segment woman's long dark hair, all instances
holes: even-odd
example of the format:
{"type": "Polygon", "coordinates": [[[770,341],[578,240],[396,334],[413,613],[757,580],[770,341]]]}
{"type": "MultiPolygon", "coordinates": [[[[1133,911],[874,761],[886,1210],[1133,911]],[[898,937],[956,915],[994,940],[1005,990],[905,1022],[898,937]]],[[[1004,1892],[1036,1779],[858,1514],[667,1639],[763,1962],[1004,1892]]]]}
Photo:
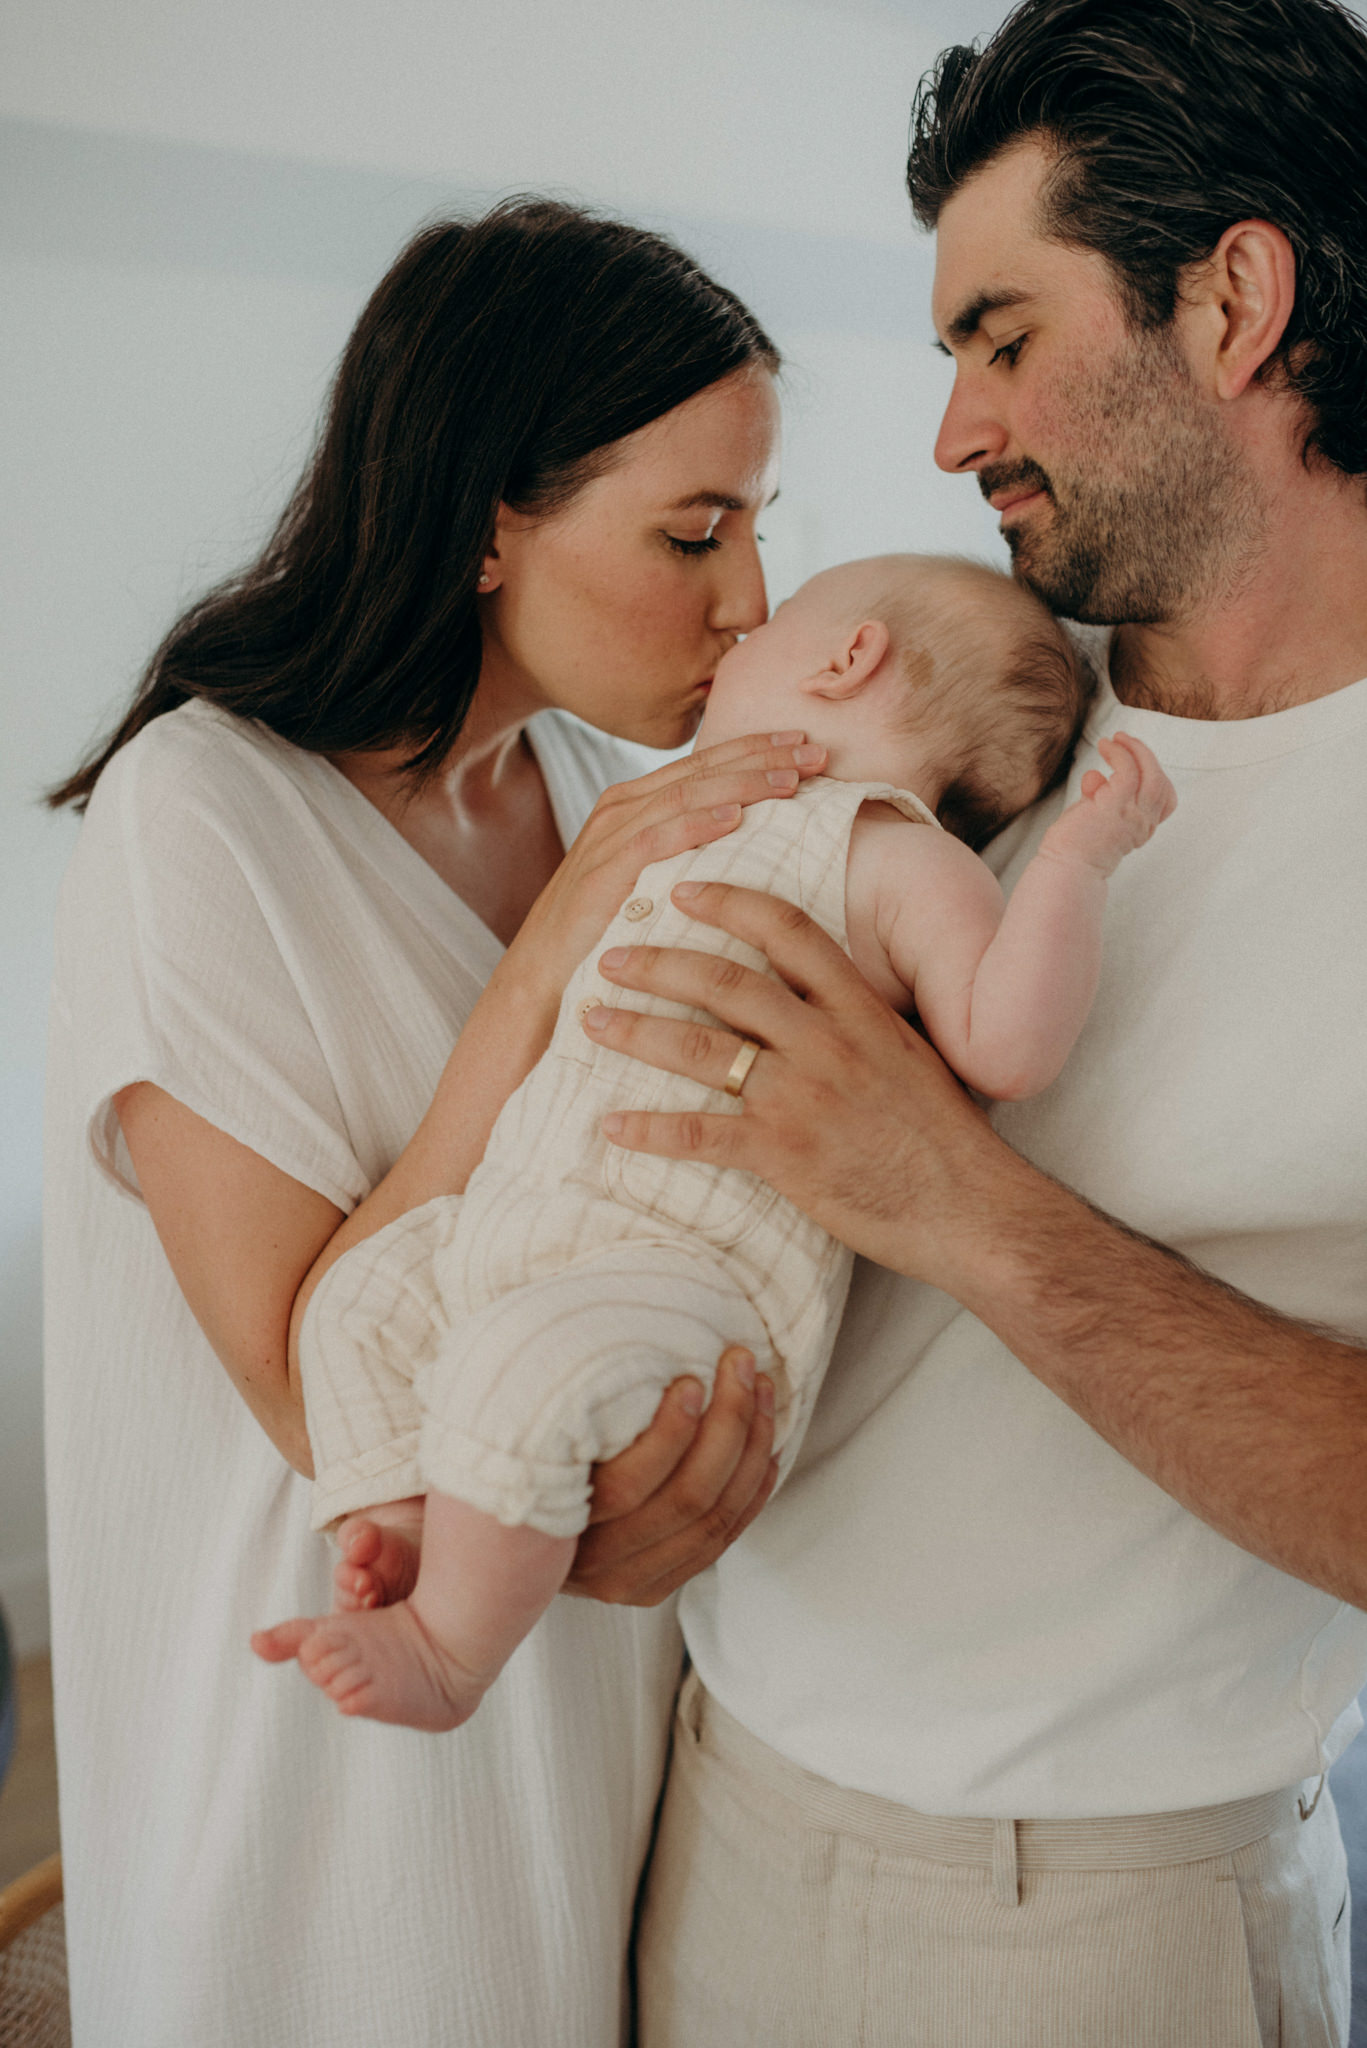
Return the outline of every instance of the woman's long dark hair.
{"type": "Polygon", "coordinates": [[[474,696],[482,655],[475,589],[500,503],[533,515],[555,511],[609,464],[611,446],[728,374],[754,363],[777,370],[778,352],[744,306],[671,243],[651,233],[548,200],[510,200],[476,221],[447,221],[426,228],[408,245],[369,301],[343,355],[318,448],[260,559],[193,604],[159,646],[120,725],[46,801],[83,807],[109,759],[157,716],[199,696],[317,753],[408,746],[413,777],[431,773],[451,749],[474,696]]]}

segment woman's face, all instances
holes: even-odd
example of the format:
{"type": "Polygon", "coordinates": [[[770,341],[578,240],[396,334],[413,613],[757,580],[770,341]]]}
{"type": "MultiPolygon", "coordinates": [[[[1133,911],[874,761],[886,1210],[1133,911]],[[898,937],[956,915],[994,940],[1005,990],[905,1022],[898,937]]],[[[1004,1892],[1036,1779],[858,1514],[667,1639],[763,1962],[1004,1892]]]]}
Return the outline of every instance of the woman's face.
{"type": "Polygon", "coordinates": [[[684,745],[698,725],[716,665],[738,637],[765,622],[767,608],[755,521],[776,490],[780,409],[771,375],[755,365],[717,382],[619,443],[615,463],[560,511],[542,520],[500,511],[494,551],[484,563],[492,583],[480,597],[485,650],[479,691],[490,709],[514,714],[555,705],[614,735],[660,748],[684,745]]]}

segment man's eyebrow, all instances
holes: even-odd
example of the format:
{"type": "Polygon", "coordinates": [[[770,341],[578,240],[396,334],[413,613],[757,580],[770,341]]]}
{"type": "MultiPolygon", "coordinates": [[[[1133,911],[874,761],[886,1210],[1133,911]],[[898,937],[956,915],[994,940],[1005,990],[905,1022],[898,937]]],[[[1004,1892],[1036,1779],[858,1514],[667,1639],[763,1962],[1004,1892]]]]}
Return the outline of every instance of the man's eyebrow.
{"type": "MultiPolygon", "coordinates": [[[[977,333],[985,316],[998,311],[1011,309],[1028,302],[1030,294],[1017,290],[1002,290],[994,292],[984,292],[968,302],[947,324],[946,334],[950,343],[964,344],[977,333]]],[[[944,353],[950,352],[943,341],[937,344],[944,353]]]]}

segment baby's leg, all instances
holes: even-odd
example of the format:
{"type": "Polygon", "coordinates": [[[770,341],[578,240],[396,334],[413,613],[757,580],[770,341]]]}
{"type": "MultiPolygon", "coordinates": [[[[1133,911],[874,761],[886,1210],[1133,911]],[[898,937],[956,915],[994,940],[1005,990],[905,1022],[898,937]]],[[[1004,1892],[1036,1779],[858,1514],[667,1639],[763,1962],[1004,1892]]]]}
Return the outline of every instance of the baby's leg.
{"type": "Polygon", "coordinates": [[[788,1378],[759,1312],[708,1245],[637,1241],[621,1243],[501,1296],[463,1316],[452,1310],[449,1332],[425,1380],[421,1465],[428,1482],[505,1520],[531,1523],[556,1537],[578,1535],[588,1521],[591,1466],[622,1451],[650,1425],[668,1385],[683,1374],[695,1375],[710,1394],[719,1357],[728,1344],[744,1344],[776,1383],[783,1424],[788,1378]]]}
{"type": "Polygon", "coordinates": [[[422,1556],[416,1587],[409,1598],[383,1609],[287,1622],[252,1636],[252,1648],[267,1661],[298,1660],[306,1675],[335,1702],[341,1712],[433,1731],[453,1730],[473,1714],[485,1691],[560,1588],[573,1557],[575,1540],[550,1537],[528,1526],[509,1527],[461,1501],[433,1492],[427,1500],[422,1556]]]}

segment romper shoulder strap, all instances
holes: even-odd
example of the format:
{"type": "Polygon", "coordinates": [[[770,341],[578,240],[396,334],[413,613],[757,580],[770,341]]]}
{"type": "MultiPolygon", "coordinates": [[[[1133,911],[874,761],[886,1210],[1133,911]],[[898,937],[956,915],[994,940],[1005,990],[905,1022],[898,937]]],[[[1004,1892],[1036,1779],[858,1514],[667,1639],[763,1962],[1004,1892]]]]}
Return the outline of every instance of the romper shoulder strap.
{"type": "Polygon", "coordinates": [[[862,804],[872,801],[885,802],[901,811],[908,820],[943,830],[931,809],[913,793],[885,783],[848,782],[826,777],[814,777],[797,792],[805,814],[805,826],[798,849],[798,903],[846,950],[845,874],[851,830],[862,804]]]}

